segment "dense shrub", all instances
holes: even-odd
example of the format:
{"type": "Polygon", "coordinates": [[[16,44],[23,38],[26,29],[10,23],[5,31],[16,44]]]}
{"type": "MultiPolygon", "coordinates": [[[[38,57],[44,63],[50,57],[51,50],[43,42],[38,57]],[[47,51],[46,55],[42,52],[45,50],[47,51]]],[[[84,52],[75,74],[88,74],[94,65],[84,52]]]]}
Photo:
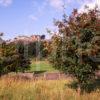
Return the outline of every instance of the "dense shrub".
{"type": "Polygon", "coordinates": [[[0,73],[1,75],[6,73],[10,72],[14,71],[13,72],[21,71],[25,72],[24,71],[30,68],[30,61],[28,57],[26,58],[22,52],[19,52],[17,47],[15,43],[11,42],[12,43],[2,43],[0,49],[1,49],[0,58],[0,73]]]}
{"type": "Polygon", "coordinates": [[[7,73],[11,71],[16,71],[18,66],[18,60],[19,56],[16,50],[16,49],[15,45],[11,43],[12,44],[9,44],[3,43],[1,48],[2,50],[0,58],[1,59],[0,62],[0,66],[2,69],[1,70],[2,74],[7,73]]]}

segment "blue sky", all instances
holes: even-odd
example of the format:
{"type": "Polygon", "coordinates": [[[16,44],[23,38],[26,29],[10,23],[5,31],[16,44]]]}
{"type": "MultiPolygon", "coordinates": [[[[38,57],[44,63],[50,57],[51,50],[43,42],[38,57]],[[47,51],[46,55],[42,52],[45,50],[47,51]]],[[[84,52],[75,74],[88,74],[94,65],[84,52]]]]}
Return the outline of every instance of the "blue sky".
{"type": "Polygon", "coordinates": [[[54,30],[53,25],[53,18],[60,19],[61,19],[63,12],[62,5],[66,4],[66,10],[65,10],[67,15],[69,15],[71,12],[73,8],[77,8],[81,10],[83,10],[83,6],[86,4],[90,4],[90,7],[93,7],[94,3],[100,3],[100,1],[98,0],[65,0],[0,0],[0,32],[4,32],[4,39],[11,39],[19,35],[27,35],[40,34],[44,34],[48,36],[49,36],[46,32],[46,28],[48,28],[52,30],[54,30]]]}

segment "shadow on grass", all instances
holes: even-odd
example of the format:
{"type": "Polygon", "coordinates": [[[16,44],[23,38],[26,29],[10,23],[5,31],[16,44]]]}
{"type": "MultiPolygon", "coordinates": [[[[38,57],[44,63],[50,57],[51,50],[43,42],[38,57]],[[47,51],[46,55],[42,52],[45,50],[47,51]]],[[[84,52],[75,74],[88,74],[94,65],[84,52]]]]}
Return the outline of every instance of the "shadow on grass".
{"type": "MultiPolygon", "coordinates": [[[[100,78],[98,79],[94,79],[96,80],[87,84],[85,84],[82,86],[82,90],[86,92],[87,93],[91,93],[92,91],[96,91],[97,89],[100,90],[100,78]]],[[[76,90],[77,92],[78,85],[77,81],[73,81],[72,83],[67,85],[68,87],[76,90]]]]}
{"type": "Polygon", "coordinates": [[[43,71],[35,71],[32,73],[37,74],[41,74],[47,71],[45,70],[43,71]]]}

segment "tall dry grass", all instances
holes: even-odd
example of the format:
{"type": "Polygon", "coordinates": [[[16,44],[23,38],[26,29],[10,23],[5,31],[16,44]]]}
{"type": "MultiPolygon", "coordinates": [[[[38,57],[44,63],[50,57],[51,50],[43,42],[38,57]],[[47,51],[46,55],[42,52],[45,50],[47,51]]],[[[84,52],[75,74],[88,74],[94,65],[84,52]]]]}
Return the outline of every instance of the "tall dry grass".
{"type": "Polygon", "coordinates": [[[69,84],[72,80],[71,79],[65,80],[56,80],[52,81],[40,80],[37,81],[31,80],[15,79],[10,77],[4,77],[0,79],[0,100],[100,100],[100,91],[98,90],[95,91],[89,94],[87,94],[87,93],[81,96],[78,95],[75,90],[71,89],[66,86],[65,85],[65,84],[69,84]]]}

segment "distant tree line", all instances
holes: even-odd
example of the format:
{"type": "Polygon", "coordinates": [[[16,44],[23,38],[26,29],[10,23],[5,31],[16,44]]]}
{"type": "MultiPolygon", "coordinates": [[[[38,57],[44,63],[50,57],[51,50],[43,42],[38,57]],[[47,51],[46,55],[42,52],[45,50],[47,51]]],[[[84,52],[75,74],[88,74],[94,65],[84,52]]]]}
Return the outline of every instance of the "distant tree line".
{"type": "Polygon", "coordinates": [[[0,41],[0,75],[5,74],[11,72],[16,72],[20,71],[23,72],[30,69],[30,62],[31,58],[32,58],[36,59],[41,60],[48,57],[48,53],[49,54],[47,46],[49,45],[49,42],[43,39],[46,37],[43,35],[41,36],[41,40],[39,41],[25,42],[27,41],[20,41],[14,42],[16,41],[9,42],[3,41],[1,37],[4,35],[2,33],[0,36],[1,43],[0,41]]]}
{"type": "Polygon", "coordinates": [[[22,54],[23,53],[23,55],[26,53],[26,54],[29,58],[40,58],[40,61],[41,59],[48,57],[49,52],[48,52],[48,48],[46,46],[49,42],[45,40],[42,40],[42,41],[40,40],[40,41],[33,41],[33,42],[25,43],[24,41],[19,41],[16,44],[19,53],[20,52],[22,54]],[[26,51],[26,52],[25,52],[26,51]]]}

